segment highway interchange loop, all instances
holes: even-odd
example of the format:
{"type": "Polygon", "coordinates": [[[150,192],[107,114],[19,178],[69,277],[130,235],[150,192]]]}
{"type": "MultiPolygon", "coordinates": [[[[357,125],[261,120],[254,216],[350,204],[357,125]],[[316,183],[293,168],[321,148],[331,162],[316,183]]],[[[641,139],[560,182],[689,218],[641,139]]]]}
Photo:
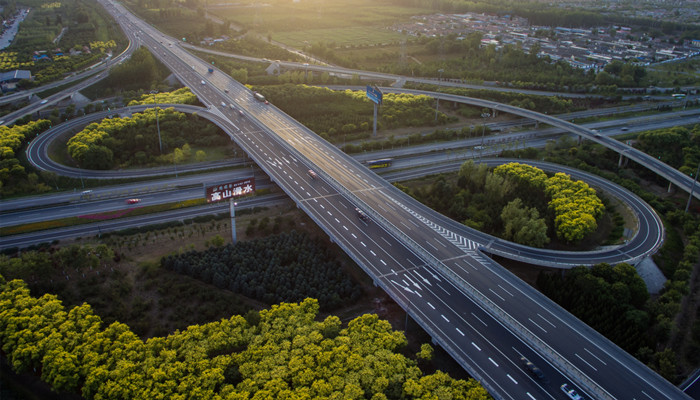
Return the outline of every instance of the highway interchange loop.
{"type": "MultiPolygon", "coordinates": [[[[344,251],[418,323],[441,346],[497,399],[565,399],[561,384],[576,388],[586,398],[613,399],[645,398],[662,399],[688,398],[679,389],[525,283],[510,274],[479,250],[492,244],[465,230],[466,238],[449,222],[374,174],[275,107],[255,100],[250,90],[217,69],[207,72],[212,66],[173,44],[177,41],[160,33],[117,3],[99,0],[127,32],[133,32],[164,64],[209,107],[218,123],[278,186],[344,251]],[[524,370],[519,360],[524,356],[538,365],[547,376],[547,380],[537,380],[524,370]],[[356,216],[358,207],[371,218],[364,222],[356,216]],[[222,104],[235,104],[242,116],[222,104]],[[310,167],[318,174],[318,179],[309,179],[310,167]]],[[[591,131],[573,131],[585,137],[594,137],[591,131]]],[[[545,121],[557,127],[558,121],[545,121]]]]}
{"type": "MultiPolygon", "coordinates": [[[[527,163],[551,172],[564,172],[576,179],[584,180],[590,184],[619,199],[631,209],[637,218],[637,228],[632,236],[623,244],[590,251],[571,252],[535,248],[518,244],[483,233],[445,217],[438,213],[431,213],[430,218],[441,221],[444,226],[449,226],[451,231],[462,237],[479,237],[481,243],[488,243],[481,250],[499,256],[528,263],[556,268],[569,268],[580,265],[592,265],[604,262],[612,264],[626,262],[634,264],[655,253],[663,243],[664,237],[663,223],[657,213],[639,197],[620,186],[598,176],[568,167],[535,161],[498,159],[487,162],[491,166],[506,162],[516,162],[527,163]]],[[[37,168],[61,175],[91,179],[107,179],[152,176],[172,173],[172,167],[117,171],[95,171],[66,166],[51,160],[47,151],[53,141],[69,132],[93,122],[116,114],[124,115],[154,107],[150,105],[140,105],[86,115],[55,126],[32,141],[26,151],[28,160],[37,168]]],[[[178,104],[163,104],[162,108],[172,107],[178,111],[197,114],[225,129],[226,123],[217,115],[202,107],[178,104]]],[[[201,169],[201,166],[191,165],[179,167],[180,172],[201,169]]]]}

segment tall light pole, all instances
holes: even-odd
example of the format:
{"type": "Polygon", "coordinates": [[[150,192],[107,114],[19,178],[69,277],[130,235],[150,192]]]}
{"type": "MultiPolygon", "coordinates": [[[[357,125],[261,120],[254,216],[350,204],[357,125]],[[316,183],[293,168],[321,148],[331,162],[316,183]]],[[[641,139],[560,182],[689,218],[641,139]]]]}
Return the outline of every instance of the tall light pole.
{"type": "Polygon", "coordinates": [[[154,100],[154,105],[156,112],[157,132],[158,133],[159,145],[160,154],[162,155],[163,154],[162,147],[162,143],[160,131],[159,127],[159,123],[158,108],[156,102],[156,94],[159,92],[156,90],[151,90],[150,93],[153,94],[154,100]]]}
{"type": "Polygon", "coordinates": [[[230,206],[230,218],[232,233],[232,243],[235,245],[237,242],[236,230],[235,219],[235,207],[238,203],[234,202],[233,198],[230,198],[229,204],[230,206]]]}

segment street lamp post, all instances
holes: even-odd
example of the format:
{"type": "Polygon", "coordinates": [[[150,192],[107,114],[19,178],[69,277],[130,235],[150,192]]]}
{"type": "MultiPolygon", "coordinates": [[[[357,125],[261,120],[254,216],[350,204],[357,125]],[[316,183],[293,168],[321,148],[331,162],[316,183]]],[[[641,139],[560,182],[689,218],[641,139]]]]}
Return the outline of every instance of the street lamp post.
{"type": "Polygon", "coordinates": [[[230,218],[232,233],[232,243],[235,245],[237,241],[236,233],[235,216],[235,206],[237,205],[236,201],[235,203],[232,197],[230,200],[230,218]]]}
{"type": "Polygon", "coordinates": [[[159,148],[161,156],[163,154],[162,147],[162,143],[160,131],[159,127],[159,123],[158,108],[156,102],[156,95],[158,92],[157,90],[153,90],[149,93],[153,94],[154,100],[154,105],[156,112],[157,131],[159,142],[159,148]]]}

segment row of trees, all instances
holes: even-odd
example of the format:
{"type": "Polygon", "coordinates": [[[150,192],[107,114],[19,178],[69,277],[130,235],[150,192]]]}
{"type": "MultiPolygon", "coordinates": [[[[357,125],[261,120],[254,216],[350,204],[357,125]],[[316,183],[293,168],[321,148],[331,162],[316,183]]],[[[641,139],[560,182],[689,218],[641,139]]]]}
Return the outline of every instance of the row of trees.
{"type": "Polygon", "coordinates": [[[550,178],[539,169],[515,163],[502,165],[491,172],[486,164],[476,164],[470,159],[460,167],[456,182],[451,182],[442,175],[432,180],[430,186],[413,188],[399,186],[428,206],[466,225],[519,243],[537,247],[544,247],[554,235],[568,242],[578,241],[597,228],[596,220],[604,210],[603,204],[585,183],[571,180],[567,175],[557,174],[550,178]]]}
{"type": "MultiPolygon", "coordinates": [[[[649,314],[651,323],[655,324],[649,332],[654,342],[651,348],[657,353],[650,353],[646,350],[636,354],[637,358],[648,364],[657,371],[661,371],[661,364],[674,364],[676,376],[665,376],[673,382],[679,383],[682,377],[694,371],[700,361],[700,335],[696,334],[691,322],[697,318],[693,302],[685,300],[690,292],[690,281],[700,253],[700,221],[695,213],[686,213],[678,207],[677,199],[669,197],[658,197],[646,189],[651,181],[658,178],[653,176],[643,167],[634,164],[627,168],[618,168],[618,154],[599,145],[586,141],[581,145],[577,145],[572,139],[563,138],[558,141],[548,143],[544,150],[531,149],[505,152],[504,156],[540,159],[571,166],[599,175],[626,188],[641,197],[656,209],[665,218],[666,234],[664,245],[654,257],[655,263],[659,266],[667,280],[659,295],[651,298],[645,309],[649,314]],[[638,175],[644,176],[646,180],[642,181],[638,175]]],[[[674,369],[666,365],[666,371],[674,369]]],[[[667,182],[658,182],[663,186],[667,182]]]]}
{"type": "Polygon", "coordinates": [[[104,328],[101,320],[87,304],[67,310],[55,296],[32,297],[23,282],[19,280],[0,281],[0,344],[15,372],[40,371],[41,378],[59,392],[79,392],[85,399],[143,399],[166,398],[238,399],[263,398],[308,398],[319,397],[351,399],[428,399],[440,394],[454,398],[487,399],[487,392],[474,381],[454,380],[442,372],[424,376],[414,361],[398,353],[406,344],[405,336],[374,315],[366,315],[356,318],[343,328],[340,319],[334,315],[317,322],[319,303],[309,298],[297,304],[281,304],[265,310],[188,328],[165,337],[155,337],[143,342],[126,325],[115,322],[104,328]]]}
{"type": "Polygon", "coordinates": [[[40,133],[44,131],[50,127],[50,122],[46,120],[38,120],[22,125],[14,125],[10,127],[4,125],[0,126],[0,193],[4,196],[28,190],[37,193],[44,192],[50,190],[47,186],[39,182],[38,176],[34,172],[27,173],[25,168],[17,157],[17,152],[25,145],[40,133]]]}
{"type": "MultiPolygon", "coordinates": [[[[341,92],[323,88],[289,85],[281,85],[256,88],[276,105],[314,131],[331,139],[363,132],[369,133],[372,127],[373,107],[365,92],[348,90],[341,92]]],[[[383,103],[379,114],[378,129],[392,129],[408,126],[432,126],[453,121],[440,111],[436,123],[434,101],[430,96],[386,93],[383,97],[383,103]]]]}
{"type": "Polygon", "coordinates": [[[437,91],[451,94],[478,98],[507,104],[526,109],[551,114],[560,114],[588,108],[588,103],[575,103],[574,100],[553,96],[545,96],[522,94],[524,93],[497,91],[493,90],[440,87],[424,84],[407,83],[404,87],[422,90],[437,91]]]}
{"type": "Polygon", "coordinates": [[[185,87],[169,92],[159,92],[154,94],[146,93],[142,94],[139,98],[129,101],[127,106],[155,104],[188,104],[195,105],[199,103],[196,95],[187,87],[185,87]]]}
{"type": "Polygon", "coordinates": [[[639,134],[635,143],[636,147],[648,154],[654,156],[684,173],[691,176],[696,172],[697,167],[700,162],[700,125],[696,125],[691,128],[685,127],[676,127],[644,132],[639,134]]]}
{"type": "Polygon", "coordinates": [[[134,114],[130,117],[105,119],[98,123],[92,123],[76,134],[68,142],[68,154],[84,168],[95,169],[107,169],[115,167],[144,166],[156,163],[172,162],[178,148],[181,152],[188,143],[201,146],[222,146],[228,143],[225,136],[217,126],[199,118],[196,114],[189,115],[176,111],[172,108],[163,109],[157,108],[134,114]],[[160,126],[160,135],[166,156],[158,155],[159,141],[156,124],[160,126]]]}
{"type": "Polygon", "coordinates": [[[323,244],[303,233],[291,232],[220,247],[213,247],[204,252],[192,251],[183,254],[166,256],[161,259],[161,267],[188,275],[221,288],[226,288],[232,291],[270,304],[285,301],[298,301],[308,296],[316,297],[324,310],[334,309],[348,303],[356,301],[362,294],[361,288],[344,273],[335,255],[330,253],[323,244]]]}
{"type": "Polygon", "coordinates": [[[144,88],[151,88],[155,87],[169,75],[170,71],[151,54],[149,50],[144,47],[139,47],[131,56],[127,61],[110,69],[109,76],[97,84],[94,89],[87,88],[85,92],[89,94],[94,91],[102,91],[106,95],[113,95],[123,91],[136,90],[144,88]]]}
{"type": "Polygon", "coordinates": [[[493,172],[516,182],[517,186],[530,192],[543,190],[548,199],[548,205],[554,214],[554,224],[557,236],[569,242],[575,242],[579,241],[597,229],[597,220],[603,213],[605,208],[595,191],[582,181],[574,181],[567,175],[563,173],[557,173],[550,178],[541,170],[526,164],[510,163],[496,167],[493,172]]]}
{"type": "Polygon", "coordinates": [[[607,264],[597,264],[591,268],[579,267],[570,270],[564,275],[557,273],[542,273],[538,276],[537,284],[541,291],[596,330],[644,362],[650,364],[663,376],[673,382],[676,378],[676,368],[675,355],[671,349],[656,351],[658,343],[668,340],[673,324],[671,315],[665,315],[655,302],[650,302],[646,285],[633,267],[627,264],[619,264],[613,267],[607,264]]]}

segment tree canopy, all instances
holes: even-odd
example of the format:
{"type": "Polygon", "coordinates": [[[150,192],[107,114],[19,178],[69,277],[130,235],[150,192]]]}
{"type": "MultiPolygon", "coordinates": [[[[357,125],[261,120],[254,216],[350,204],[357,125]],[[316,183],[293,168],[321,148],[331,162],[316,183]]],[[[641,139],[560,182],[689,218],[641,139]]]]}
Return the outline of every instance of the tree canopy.
{"type": "Polygon", "coordinates": [[[324,310],[334,309],[346,303],[356,301],[362,293],[361,288],[345,274],[335,255],[324,248],[323,244],[304,233],[292,231],[221,247],[213,247],[206,251],[192,251],[181,254],[162,257],[161,264],[164,268],[191,276],[221,288],[227,288],[234,292],[268,303],[299,301],[309,296],[316,297],[324,310]]]}
{"type": "Polygon", "coordinates": [[[398,353],[406,344],[405,336],[375,315],[365,315],[355,318],[344,329],[339,318],[333,315],[317,322],[319,306],[314,299],[306,299],[299,303],[283,303],[262,311],[187,328],[165,337],[155,337],[143,342],[125,325],[117,322],[105,327],[87,303],[65,311],[60,300],[50,294],[35,299],[20,279],[6,282],[0,277],[0,344],[14,370],[19,372],[37,369],[42,379],[59,392],[79,392],[85,399],[253,399],[276,398],[301,399],[432,399],[438,396],[455,399],[489,399],[488,393],[475,381],[455,380],[440,372],[425,376],[414,361],[398,353]]]}

